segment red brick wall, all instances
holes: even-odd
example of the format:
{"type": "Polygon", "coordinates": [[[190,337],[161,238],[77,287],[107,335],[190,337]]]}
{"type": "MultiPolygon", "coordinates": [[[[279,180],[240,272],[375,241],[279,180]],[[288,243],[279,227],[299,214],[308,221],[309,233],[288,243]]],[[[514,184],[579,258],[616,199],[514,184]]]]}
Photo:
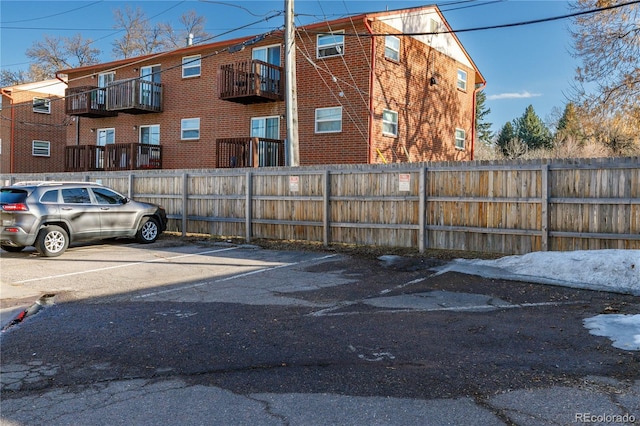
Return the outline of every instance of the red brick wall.
{"type": "MultiPolygon", "coordinates": [[[[376,68],[374,87],[374,112],[375,120],[372,133],[373,145],[373,154],[372,163],[384,162],[378,150],[387,162],[458,160],[471,160],[472,136],[473,117],[475,113],[474,98],[474,70],[455,61],[451,58],[410,37],[402,37],[400,59],[398,63],[384,57],[384,37],[377,37],[376,68]],[[398,112],[398,138],[382,135],[381,124],[383,108],[398,112]],[[466,130],[466,150],[455,149],[455,128],[460,128],[466,130]],[[468,79],[466,92],[457,89],[457,72],[459,68],[467,71],[468,79]],[[430,80],[434,75],[438,81],[436,85],[431,85],[430,80]]],[[[392,33],[396,31],[379,22],[374,22],[373,29],[375,33],[392,33]]]]}
{"type": "Polygon", "coordinates": [[[0,162],[0,166],[3,173],[56,172],[64,171],[64,150],[67,131],[67,127],[73,127],[73,121],[64,113],[64,101],[60,98],[43,93],[24,91],[18,91],[12,93],[13,103],[9,97],[3,96],[2,123],[1,121],[2,152],[0,162]],[[50,141],[50,157],[32,156],[32,144],[33,140],[50,141]],[[33,112],[33,97],[50,99],[50,114],[33,112]],[[12,125],[13,127],[13,147],[12,144],[12,125]],[[13,166],[11,152],[13,148],[13,166]]]}
{"type": "MultiPolygon", "coordinates": [[[[384,37],[371,38],[346,36],[344,56],[316,59],[316,40],[318,28],[309,33],[299,28],[297,39],[297,83],[300,165],[330,164],[381,163],[379,149],[387,162],[434,160],[470,160],[473,116],[473,69],[468,69],[469,87],[465,93],[456,89],[456,72],[460,64],[409,37],[402,38],[402,58],[398,64],[384,58],[384,37]],[[315,108],[341,106],[343,110],[342,133],[315,134],[315,108]],[[381,111],[386,108],[399,112],[399,134],[397,138],[382,136],[381,111]],[[376,42],[375,77],[373,95],[374,113],[371,136],[369,130],[371,42],[376,42]],[[467,149],[455,150],[454,137],[456,126],[467,131],[467,149]],[[430,87],[428,80],[433,72],[439,74],[439,85],[430,87]]],[[[112,118],[80,118],[79,140],[81,144],[96,144],[96,133],[90,129],[116,128],[116,143],[138,143],[138,131],[134,126],[159,124],[164,168],[210,168],[216,165],[215,141],[219,138],[249,137],[251,117],[285,116],[285,102],[244,105],[218,99],[218,71],[221,65],[250,59],[253,45],[233,54],[225,52],[216,54],[212,46],[188,50],[118,69],[116,73],[116,80],[137,77],[140,66],[161,64],[164,95],[164,110],[160,113],[133,115],[122,113],[112,118]],[[200,140],[180,141],[180,119],[197,117],[201,119],[200,140]],[[201,53],[201,76],[187,79],[181,77],[181,58],[201,53]]],[[[332,26],[331,30],[362,34],[368,32],[363,21],[354,21],[332,26]]],[[[73,73],[69,75],[71,86],[96,85],[97,81],[90,78],[78,79],[82,73],[73,73]]],[[[284,50],[281,36],[273,35],[255,46],[281,45],[282,62],[284,65],[284,50]]],[[[69,126],[67,130],[67,145],[76,142],[76,128],[69,126]]],[[[374,22],[374,33],[389,31],[381,22],[374,22]]],[[[280,138],[286,138],[285,119],[280,120],[280,138]]]]}

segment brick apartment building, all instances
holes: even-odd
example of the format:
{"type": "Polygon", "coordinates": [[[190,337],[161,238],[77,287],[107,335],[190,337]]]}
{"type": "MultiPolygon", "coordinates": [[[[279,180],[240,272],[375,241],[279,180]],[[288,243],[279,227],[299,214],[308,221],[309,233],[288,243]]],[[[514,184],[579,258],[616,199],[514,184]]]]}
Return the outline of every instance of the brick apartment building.
{"type": "MultiPolygon", "coordinates": [[[[65,162],[67,170],[162,168],[166,169],[285,165],[286,151],[284,40],[282,31],[268,34],[202,45],[193,45],[168,52],[61,71],[57,75],[67,78],[65,112],[77,118],[76,125],[67,127],[65,162]]],[[[435,5],[360,15],[296,28],[296,56],[299,151],[300,165],[411,162],[430,160],[469,160],[473,159],[476,91],[485,84],[485,80],[435,5]]]]}
{"type": "Polygon", "coordinates": [[[0,89],[1,93],[0,114],[0,173],[50,172],[59,172],[65,170],[64,156],[67,134],[67,127],[73,124],[73,119],[65,114],[64,105],[64,96],[66,85],[57,79],[4,87],[0,89]]]}

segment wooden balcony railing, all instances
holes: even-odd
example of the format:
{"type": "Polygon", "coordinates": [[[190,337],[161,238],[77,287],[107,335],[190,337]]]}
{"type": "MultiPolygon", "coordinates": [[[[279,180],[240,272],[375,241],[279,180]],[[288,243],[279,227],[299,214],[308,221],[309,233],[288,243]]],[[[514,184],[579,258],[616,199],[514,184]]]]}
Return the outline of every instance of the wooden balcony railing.
{"type": "Polygon", "coordinates": [[[219,74],[219,87],[220,93],[219,98],[225,100],[245,104],[265,102],[282,101],[284,98],[284,87],[282,79],[284,75],[282,67],[277,66],[258,60],[250,60],[232,64],[222,65],[219,74]]]}
{"type": "Polygon", "coordinates": [[[117,115],[117,111],[111,111],[107,109],[106,100],[106,88],[100,88],[92,86],[82,86],[78,87],[68,88],[65,91],[65,108],[66,114],[71,115],[95,118],[108,117],[117,115]]]}
{"type": "Polygon", "coordinates": [[[162,169],[162,147],[159,145],[154,145],[134,143],[132,144],[110,144],[105,146],[85,145],[69,146],[65,147],[65,171],[69,172],[84,171],[109,171],[126,170],[149,169],[162,169]]]}
{"type": "Polygon", "coordinates": [[[216,168],[255,167],[262,167],[285,166],[285,145],[283,140],[253,137],[255,138],[225,138],[216,140],[216,153],[217,151],[216,164],[216,168]]]}
{"type": "Polygon", "coordinates": [[[132,114],[136,114],[162,112],[163,98],[163,91],[162,84],[135,78],[135,79],[114,81],[108,85],[106,93],[107,95],[107,109],[111,111],[120,111],[132,114]]]}

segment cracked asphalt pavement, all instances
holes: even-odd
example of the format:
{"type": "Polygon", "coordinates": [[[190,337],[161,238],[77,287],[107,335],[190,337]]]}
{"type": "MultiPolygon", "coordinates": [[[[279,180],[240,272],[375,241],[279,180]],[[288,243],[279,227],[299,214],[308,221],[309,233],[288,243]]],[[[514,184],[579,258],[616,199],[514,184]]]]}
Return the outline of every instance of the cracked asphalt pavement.
{"type": "Polygon", "coordinates": [[[638,313],[640,301],[634,296],[483,278],[455,273],[436,274],[430,269],[447,261],[424,256],[379,258],[328,251],[269,250],[249,245],[191,243],[168,238],[148,247],[129,242],[74,246],[60,258],[43,259],[30,252],[0,254],[3,324],[11,308],[20,310],[44,294],[55,294],[55,302],[0,334],[1,425],[208,425],[213,424],[246,425],[512,425],[631,424],[640,422],[640,353],[613,348],[609,339],[589,334],[582,321],[601,313],[638,313]]]}

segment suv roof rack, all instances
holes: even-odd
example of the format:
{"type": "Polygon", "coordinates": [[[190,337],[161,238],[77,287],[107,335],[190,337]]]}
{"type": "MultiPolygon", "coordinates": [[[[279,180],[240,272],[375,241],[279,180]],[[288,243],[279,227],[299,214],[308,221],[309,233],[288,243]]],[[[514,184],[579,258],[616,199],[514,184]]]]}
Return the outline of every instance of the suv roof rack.
{"type": "Polygon", "coordinates": [[[67,184],[90,185],[102,186],[103,185],[96,182],[84,181],[19,181],[21,182],[16,182],[11,185],[14,186],[51,186],[67,184]]]}

